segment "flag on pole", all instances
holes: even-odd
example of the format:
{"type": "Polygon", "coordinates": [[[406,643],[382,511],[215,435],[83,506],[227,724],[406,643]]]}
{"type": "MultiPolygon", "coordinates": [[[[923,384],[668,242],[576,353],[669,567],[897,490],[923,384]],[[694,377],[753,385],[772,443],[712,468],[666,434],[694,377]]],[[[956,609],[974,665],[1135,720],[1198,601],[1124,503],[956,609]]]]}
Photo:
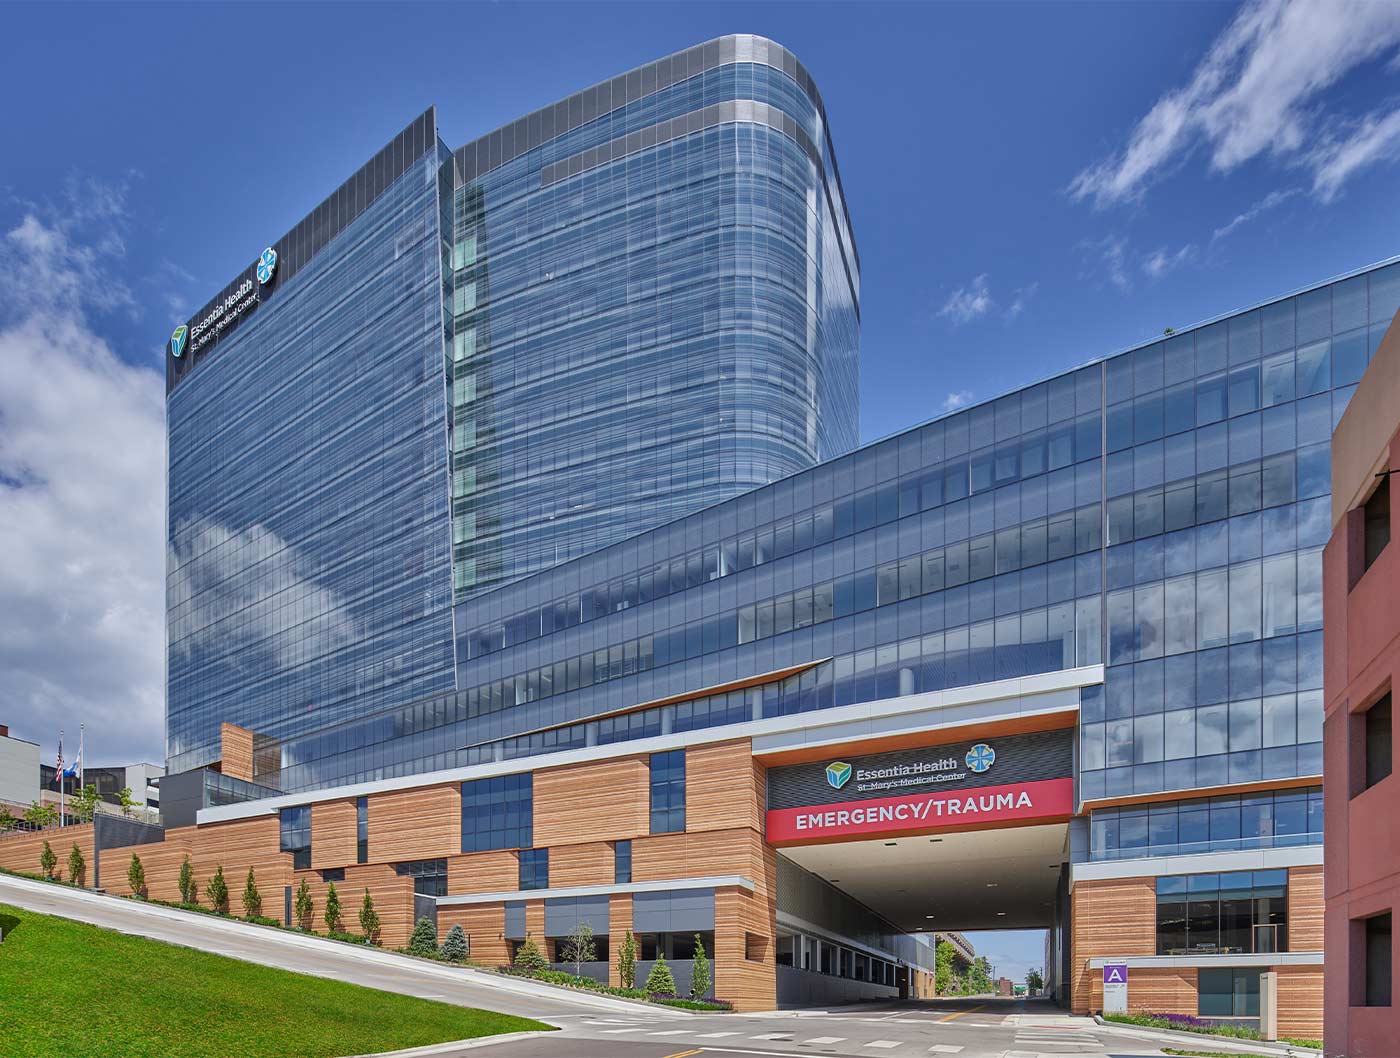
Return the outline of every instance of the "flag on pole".
{"type": "Polygon", "coordinates": [[[64,762],[62,744],[62,731],[58,743],[55,767],[55,780],[61,783],[61,779],[64,771],[64,762]]]}

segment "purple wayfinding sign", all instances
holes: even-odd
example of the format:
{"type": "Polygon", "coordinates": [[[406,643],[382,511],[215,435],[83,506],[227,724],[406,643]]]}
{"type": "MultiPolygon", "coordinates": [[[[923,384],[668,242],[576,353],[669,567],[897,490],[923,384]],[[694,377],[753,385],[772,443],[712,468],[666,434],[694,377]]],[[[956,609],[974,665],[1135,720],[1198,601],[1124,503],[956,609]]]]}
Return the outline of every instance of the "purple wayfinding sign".
{"type": "Polygon", "coordinates": [[[1128,977],[1127,965],[1123,963],[1112,963],[1103,965],[1103,984],[1122,984],[1126,985],[1128,977]]]}

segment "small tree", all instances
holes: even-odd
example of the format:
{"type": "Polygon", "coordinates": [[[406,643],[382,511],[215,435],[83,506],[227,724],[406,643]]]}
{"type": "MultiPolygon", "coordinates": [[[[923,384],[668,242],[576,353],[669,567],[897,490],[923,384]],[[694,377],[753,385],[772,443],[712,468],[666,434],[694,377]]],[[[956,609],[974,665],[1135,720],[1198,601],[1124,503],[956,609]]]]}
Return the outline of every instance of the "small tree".
{"type": "Polygon", "coordinates": [[[409,944],[409,951],[414,954],[421,955],[436,955],[438,950],[437,932],[434,923],[426,917],[418,919],[412,932],[409,944]]]}
{"type": "Polygon", "coordinates": [[[935,992],[940,995],[948,995],[954,983],[955,979],[954,969],[955,949],[949,941],[941,939],[937,942],[935,949],[935,992]]]}
{"type": "Polygon", "coordinates": [[[307,879],[303,878],[295,895],[294,910],[298,925],[301,930],[309,932],[313,923],[314,907],[307,879]]]}
{"type": "Polygon", "coordinates": [[[256,917],[261,915],[262,907],[262,899],[255,878],[254,868],[250,866],[248,872],[246,882],[241,901],[244,908],[246,917],[256,917]]]}
{"type": "Polygon", "coordinates": [[[628,989],[634,988],[636,969],[636,959],[638,951],[637,941],[630,929],[627,929],[619,954],[618,970],[621,987],[628,989]]]}
{"type": "Polygon", "coordinates": [[[535,940],[527,937],[516,952],[514,964],[517,968],[534,972],[547,970],[549,965],[535,940]]]}
{"type": "Polygon", "coordinates": [[[48,840],[45,839],[39,861],[43,875],[46,879],[52,879],[57,866],[57,858],[48,840]]]}
{"type": "Polygon", "coordinates": [[[340,902],[334,882],[330,882],[328,888],[323,914],[323,918],[328,932],[337,932],[341,930],[343,923],[340,902]]]}
{"type": "Polygon", "coordinates": [[[676,991],[676,984],[672,973],[664,958],[658,954],[643,989],[650,994],[674,995],[676,991]]]}
{"type": "Polygon", "coordinates": [[[117,795],[121,813],[125,817],[130,817],[133,813],[133,809],[137,803],[134,798],[130,787],[125,787],[118,791],[117,795]]]}
{"type": "Polygon", "coordinates": [[[465,960],[469,954],[469,948],[466,936],[460,923],[453,925],[443,942],[441,949],[442,956],[452,963],[457,963],[465,960]]]}
{"type": "Polygon", "coordinates": [[[359,916],[359,922],[363,935],[373,943],[377,944],[380,927],[380,919],[374,907],[373,899],[368,888],[366,886],[359,916]]]}
{"type": "Polygon", "coordinates": [[[78,886],[83,884],[85,868],[85,860],[82,852],[78,844],[74,842],[68,858],[69,881],[78,886]]]}
{"type": "Polygon", "coordinates": [[[13,815],[8,806],[0,805],[0,833],[18,826],[19,819],[13,815]]]}
{"type": "Polygon", "coordinates": [[[58,822],[58,810],[56,806],[51,804],[42,804],[37,801],[33,801],[29,808],[25,810],[23,817],[24,821],[37,828],[46,828],[58,822]]]}
{"type": "Polygon", "coordinates": [[[227,884],[223,874],[221,865],[217,865],[215,873],[205,888],[205,894],[212,908],[217,911],[227,912],[229,893],[227,884]]]}
{"type": "Polygon", "coordinates": [[[97,805],[100,799],[98,794],[97,787],[93,784],[88,784],[75,791],[69,807],[80,823],[91,822],[95,814],[97,805]]]}
{"type": "Polygon", "coordinates": [[[1043,990],[1045,988],[1043,975],[1039,968],[1032,968],[1027,972],[1026,981],[1028,992],[1033,995],[1043,990]]]}
{"type": "Polygon", "coordinates": [[[560,961],[573,964],[575,974],[581,976],[583,963],[596,961],[596,946],[592,928],[588,923],[580,921],[570,935],[564,940],[560,953],[560,961]]]}
{"type": "Polygon", "coordinates": [[[146,888],[144,870],[140,857],[133,853],[127,872],[127,878],[129,886],[133,895],[140,897],[144,896],[146,888]]]}
{"type": "Polygon", "coordinates": [[[695,998],[704,999],[708,994],[712,985],[710,965],[701,937],[696,933],[695,938],[695,949],[693,963],[691,993],[695,998]]]}
{"type": "Polygon", "coordinates": [[[194,870],[189,855],[185,855],[180,868],[178,878],[178,885],[183,903],[192,904],[197,902],[197,883],[195,879],[194,870]]]}

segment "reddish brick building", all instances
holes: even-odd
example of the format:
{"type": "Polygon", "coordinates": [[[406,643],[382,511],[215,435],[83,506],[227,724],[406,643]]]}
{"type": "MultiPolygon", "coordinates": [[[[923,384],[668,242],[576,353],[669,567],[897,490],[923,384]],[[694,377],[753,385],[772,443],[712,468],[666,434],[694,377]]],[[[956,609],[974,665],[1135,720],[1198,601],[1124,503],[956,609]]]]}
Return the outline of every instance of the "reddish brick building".
{"type": "Polygon", "coordinates": [[[1400,820],[1397,779],[1391,775],[1393,752],[1392,691],[1400,666],[1400,548],[1389,541],[1400,471],[1400,327],[1391,324],[1336,429],[1331,449],[1333,533],[1324,553],[1325,695],[1325,936],[1329,956],[1325,978],[1325,1054],[1362,1058],[1395,1054],[1400,1032],[1400,1013],[1393,1004],[1394,953],[1391,941],[1393,913],[1400,902],[1400,820]]]}

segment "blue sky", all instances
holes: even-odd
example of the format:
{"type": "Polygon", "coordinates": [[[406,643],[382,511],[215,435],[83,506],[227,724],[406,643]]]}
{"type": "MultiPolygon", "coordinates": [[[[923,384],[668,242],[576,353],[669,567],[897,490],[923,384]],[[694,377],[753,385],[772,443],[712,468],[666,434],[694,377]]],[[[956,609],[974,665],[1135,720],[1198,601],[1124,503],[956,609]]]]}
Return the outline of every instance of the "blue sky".
{"type": "Polygon", "coordinates": [[[1394,207],[1400,137],[1400,5],[1266,1],[1249,4],[468,4],[8,5],[0,56],[13,94],[0,116],[0,261],[9,277],[0,301],[0,531],[11,557],[0,570],[0,664],[10,679],[0,718],[51,754],[58,727],[89,723],[89,759],[161,759],[163,400],[155,373],[168,331],[431,102],[453,146],[614,73],[725,32],[755,32],[781,41],[804,59],[825,97],[863,266],[862,435],[870,439],[1158,334],[1400,252],[1400,213],[1394,207]]]}

